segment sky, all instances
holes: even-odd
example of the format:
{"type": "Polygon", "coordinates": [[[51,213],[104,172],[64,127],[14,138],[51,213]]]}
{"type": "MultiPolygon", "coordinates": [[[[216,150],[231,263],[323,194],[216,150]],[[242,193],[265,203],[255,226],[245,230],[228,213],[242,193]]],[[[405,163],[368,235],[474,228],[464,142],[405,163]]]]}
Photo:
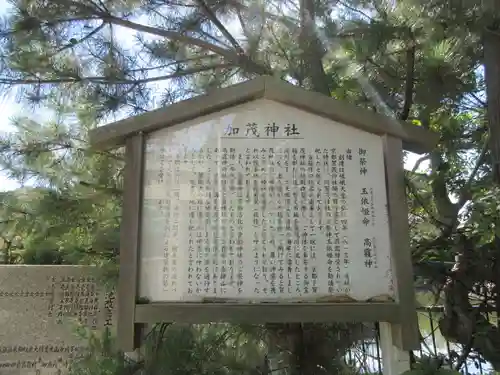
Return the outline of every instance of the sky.
{"type": "MultiPolygon", "coordinates": [[[[22,106],[18,105],[13,98],[9,97],[4,97],[1,94],[0,99],[0,115],[1,113],[0,122],[0,133],[13,130],[10,124],[10,119],[17,114],[22,113],[23,109],[22,106]]],[[[0,190],[11,190],[16,188],[20,185],[4,176],[6,175],[0,171],[0,190]]],[[[8,9],[8,5],[6,0],[0,0],[0,16],[8,9]]]]}
{"type": "MultiPolygon", "coordinates": [[[[13,130],[11,123],[12,118],[21,114],[31,116],[41,117],[40,116],[44,109],[35,109],[36,112],[28,108],[17,102],[13,96],[8,96],[6,97],[2,95],[0,101],[0,133],[8,132],[13,130]]],[[[12,190],[19,187],[19,184],[15,181],[8,179],[4,173],[0,170],[0,191],[12,190]]],[[[121,41],[129,43],[134,40],[134,34],[127,29],[122,28],[114,34],[121,39],[121,41]]],[[[412,169],[415,162],[419,159],[419,155],[414,154],[410,154],[405,163],[405,169],[412,169]]],[[[9,6],[6,0],[0,0],[0,16],[2,16],[7,10],[9,6]]],[[[428,164],[423,162],[419,169],[421,170],[427,168],[428,164]]],[[[228,26],[228,28],[235,30],[238,26],[235,24],[228,26]]],[[[361,78],[359,83],[362,83],[361,78]]]]}
{"type": "MultiPolygon", "coordinates": [[[[23,107],[19,105],[12,98],[6,97],[8,98],[2,98],[0,102],[0,132],[7,132],[12,131],[12,126],[10,126],[10,119],[18,114],[23,112],[23,107]]],[[[15,181],[8,179],[3,172],[0,172],[0,191],[4,191],[11,190],[18,188],[19,184],[15,181]]]]}

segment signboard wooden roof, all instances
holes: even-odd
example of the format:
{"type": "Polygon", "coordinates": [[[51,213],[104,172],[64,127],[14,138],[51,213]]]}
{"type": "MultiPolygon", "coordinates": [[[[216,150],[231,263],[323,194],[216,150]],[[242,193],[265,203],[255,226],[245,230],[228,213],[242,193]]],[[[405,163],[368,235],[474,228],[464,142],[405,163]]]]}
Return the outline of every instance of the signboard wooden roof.
{"type": "MultiPolygon", "coordinates": [[[[418,347],[418,330],[415,309],[412,266],[408,242],[407,210],[404,203],[405,193],[403,181],[404,173],[401,161],[402,145],[409,151],[419,153],[430,152],[437,142],[437,136],[426,129],[403,122],[295,86],[271,77],[262,76],[255,79],[174,104],[170,106],[94,129],[89,136],[94,147],[101,149],[116,147],[127,143],[126,158],[123,218],[121,231],[118,334],[122,350],[134,350],[140,325],[169,320],[197,323],[220,321],[233,321],[253,323],[261,320],[288,322],[306,321],[310,322],[379,320],[394,324],[398,333],[397,345],[406,350],[418,347]],[[390,249],[396,276],[397,302],[317,303],[278,303],[272,304],[224,303],[222,309],[220,303],[210,302],[205,303],[148,301],[147,303],[136,302],[139,271],[138,261],[141,255],[141,235],[144,182],[145,154],[145,145],[152,138],[143,136],[155,131],[177,125],[246,103],[254,102],[259,99],[266,99],[336,122],[338,126],[346,125],[382,137],[379,156],[380,164],[385,171],[380,173],[380,178],[386,181],[387,191],[387,215],[391,244],[390,249]]],[[[368,134],[363,136],[375,138],[368,134]]]]}
{"type": "Polygon", "coordinates": [[[156,110],[99,127],[90,132],[90,141],[93,146],[99,149],[105,149],[123,145],[126,138],[140,132],[147,133],[167,127],[240,104],[254,100],[263,98],[290,105],[303,110],[371,133],[382,135],[389,135],[402,139],[405,149],[417,153],[424,153],[430,151],[438,141],[436,135],[423,128],[382,115],[318,93],[306,90],[269,76],[261,76],[252,80],[225,88],[215,90],[209,94],[199,96],[156,110]]]}

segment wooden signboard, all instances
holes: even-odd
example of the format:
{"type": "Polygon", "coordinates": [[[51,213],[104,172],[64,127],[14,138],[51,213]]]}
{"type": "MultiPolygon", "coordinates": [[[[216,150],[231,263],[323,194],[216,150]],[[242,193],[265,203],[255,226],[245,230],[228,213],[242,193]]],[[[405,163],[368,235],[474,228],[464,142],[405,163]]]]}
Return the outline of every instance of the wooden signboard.
{"type": "Polygon", "coordinates": [[[120,262],[118,333],[123,350],[134,350],[134,327],[144,323],[171,322],[205,323],[218,321],[250,323],[285,322],[381,321],[393,324],[397,345],[405,350],[418,347],[418,338],[412,267],[409,247],[402,160],[403,148],[419,153],[431,150],[437,138],[422,128],[397,121],[267,77],[259,78],[176,104],[169,107],[95,129],[91,135],[92,144],[100,149],[126,145],[126,166],[120,262]]]}

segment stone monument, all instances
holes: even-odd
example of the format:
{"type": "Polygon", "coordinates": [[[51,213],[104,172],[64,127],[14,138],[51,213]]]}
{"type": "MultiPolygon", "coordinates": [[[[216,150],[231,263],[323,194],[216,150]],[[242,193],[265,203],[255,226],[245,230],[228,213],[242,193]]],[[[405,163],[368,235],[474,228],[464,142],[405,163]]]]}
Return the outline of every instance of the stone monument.
{"type": "Polygon", "coordinates": [[[0,375],[45,375],[64,374],[72,360],[85,352],[87,342],[77,335],[75,331],[79,325],[93,330],[102,330],[107,327],[111,329],[115,324],[115,295],[113,291],[105,291],[96,280],[95,268],[83,266],[2,265],[0,269],[0,375]]]}

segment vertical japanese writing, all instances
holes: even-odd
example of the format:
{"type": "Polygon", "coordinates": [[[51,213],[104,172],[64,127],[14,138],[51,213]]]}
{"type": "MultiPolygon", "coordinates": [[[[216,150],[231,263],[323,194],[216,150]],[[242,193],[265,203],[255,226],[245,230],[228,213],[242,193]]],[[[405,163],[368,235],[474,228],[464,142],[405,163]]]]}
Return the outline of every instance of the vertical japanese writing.
{"type": "Polygon", "coordinates": [[[283,149],[279,147],[270,159],[270,173],[275,174],[275,184],[273,196],[277,203],[277,223],[276,228],[279,233],[284,235],[279,235],[278,240],[276,258],[276,271],[277,279],[275,283],[276,293],[280,295],[285,295],[285,263],[286,255],[285,250],[286,246],[286,222],[289,215],[289,212],[285,202],[285,194],[288,185],[286,180],[283,177],[282,171],[279,168],[283,160],[283,149]]]}
{"type": "MultiPolygon", "coordinates": [[[[194,294],[199,291],[199,285],[200,269],[197,256],[196,247],[195,232],[197,228],[196,222],[198,213],[197,211],[195,199],[192,199],[198,186],[198,181],[195,175],[190,181],[190,188],[188,200],[189,207],[188,228],[188,247],[187,252],[188,258],[187,293],[189,296],[194,294]]],[[[193,151],[191,155],[194,162],[193,165],[198,165],[199,155],[193,151]]],[[[179,160],[176,158],[175,162],[176,166],[176,172],[178,173],[177,165],[179,160]]],[[[175,201],[175,193],[181,193],[174,190],[174,194],[173,201],[175,201]]],[[[173,220],[172,230],[177,223],[173,220]]],[[[175,240],[177,233],[172,233],[175,240]]],[[[197,170],[195,167],[193,171],[197,170]]],[[[181,155],[177,155],[178,158],[181,155]]]]}
{"type": "Polygon", "coordinates": [[[349,240],[349,236],[350,227],[347,213],[350,208],[348,205],[348,198],[346,174],[346,163],[352,161],[352,153],[351,149],[347,149],[344,158],[339,161],[339,174],[341,181],[341,190],[340,194],[341,202],[342,230],[343,234],[342,238],[343,254],[342,288],[341,286],[342,293],[347,294],[351,291],[349,268],[350,263],[349,248],[350,247],[349,240]]]}
{"type": "Polygon", "coordinates": [[[77,277],[69,276],[67,277],[62,277],[57,285],[60,292],[55,316],[57,324],[63,324],[64,317],[76,318],[81,324],[95,328],[98,323],[97,318],[99,298],[96,281],[91,277],[77,277]]]}
{"type": "Polygon", "coordinates": [[[342,203],[339,192],[339,188],[345,180],[341,178],[340,169],[342,159],[338,157],[337,150],[333,148],[330,150],[331,162],[331,168],[333,207],[333,234],[335,279],[333,292],[338,292],[341,279],[341,243],[340,236],[342,213],[342,203]]]}
{"type": "Polygon", "coordinates": [[[254,265],[253,269],[254,285],[254,293],[259,296],[262,292],[262,287],[261,283],[262,275],[262,259],[261,259],[264,234],[262,226],[262,216],[259,205],[261,200],[259,200],[260,184],[258,178],[260,175],[260,167],[258,149],[254,148],[252,158],[252,177],[254,177],[251,190],[252,194],[253,211],[253,225],[254,231],[253,238],[253,247],[254,265]]]}
{"type": "Polygon", "coordinates": [[[372,268],[373,264],[373,259],[372,261],[373,253],[372,254],[373,249],[372,238],[365,238],[363,243],[364,249],[364,256],[365,262],[364,260],[365,267],[370,268],[372,268]]]}
{"type": "MultiPolygon", "coordinates": [[[[372,227],[375,227],[376,221],[375,211],[374,204],[374,192],[372,187],[370,187],[370,195],[369,193],[370,201],[371,223],[372,227]]],[[[372,238],[372,254],[373,252],[372,259],[374,268],[378,268],[377,244],[377,240],[375,234],[372,238]]]]}
{"type": "Polygon", "coordinates": [[[367,150],[363,148],[359,148],[358,152],[359,156],[359,167],[360,175],[366,175],[368,171],[367,168],[367,150]]]}
{"type": "Polygon", "coordinates": [[[0,304],[3,314],[0,329],[0,374],[66,374],[71,360],[86,354],[87,342],[74,333],[74,324],[93,330],[106,328],[114,324],[114,305],[112,299],[113,291],[106,292],[100,285],[100,280],[93,275],[94,267],[77,266],[49,267],[33,265],[29,267],[7,266],[0,270],[2,277],[0,296],[0,304]]]}
{"type": "Polygon", "coordinates": [[[164,230],[171,233],[165,239],[165,253],[164,257],[167,292],[175,293],[171,280],[177,272],[187,275],[183,286],[178,288],[180,298],[187,293],[194,300],[206,297],[212,297],[273,300],[299,297],[311,300],[325,295],[352,294],[359,277],[350,272],[357,267],[363,267],[371,276],[381,262],[376,248],[386,247],[385,242],[378,240],[376,213],[379,208],[376,201],[382,189],[374,185],[372,165],[369,161],[373,147],[361,137],[342,138],[343,130],[339,130],[340,138],[330,141],[314,140],[293,121],[265,120],[258,117],[242,122],[225,123],[212,139],[210,134],[202,148],[191,152],[186,158],[193,164],[193,159],[202,160],[205,165],[191,166],[188,173],[176,172],[176,165],[185,165],[186,153],[179,152],[171,159],[173,175],[169,175],[168,157],[159,156],[160,169],[165,171],[157,179],[170,190],[170,201],[160,199],[160,211],[165,217],[164,230]],[[186,236],[183,266],[174,260],[172,235],[175,221],[180,227],[179,236],[186,236]],[[183,195],[184,189],[192,191],[189,199],[180,199],[179,215],[186,215],[186,219],[174,220],[174,190],[183,195]],[[184,269],[174,271],[175,264],[184,269]]]}
{"type": "MultiPolygon", "coordinates": [[[[165,227],[168,228],[168,232],[164,233],[164,254],[167,254],[167,258],[164,262],[167,276],[164,275],[163,287],[173,292],[177,290],[178,284],[177,278],[178,272],[177,258],[179,251],[179,245],[180,235],[179,228],[180,206],[179,202],[180,198],[180,191],[176,189],[172,189],[169,195],[166,195],[163,209],[166,216],[166,220],[165,227]]],[[[164,166],[165,170],[164,179],[165,177],[165,185],[167,188],[178,186],[179,182],[179,175],[181,170],[180,159],[181,154],[177,154],[174,160],[171,156],[166,158],[164,166]]],[[[165,148],[163,152],[168,152],[165,148]]]]}
{"type": "Polygon", "coordinates": [[[294,181],[293,192],[292,190],[293,203],[292,239],[292,247],[294,255],[294,259],[292,273],[295,276],[292,287],[293,293],[300,295],[302,291],[302,284],[303,260],[300,242],[301,231],[299,225],[299,218],[304,215],[304,206],[302,205],[303,197],[302,193],[303,181],[301,172],[299,166],[299,150],[295,147],[291,149],[291,155],[292,175],[299,175],[299,179],[294,181]]]}
{"type": "MultiPolygon", "coordinates": [[[[114,290],[112,290],[105,293],[104,314],[104,326],[107,327],[111,327],[113,324],[113,319],[115,304],[116,296],[114,290]]],[[[94,330],[96,328],[96,324],[94,322],[93,326],[94,330]]]]}
{"type": "MultiPolygon", "coordinates": [[[[244,267],[243,255],[244,243],[243,237],[244,225],[244,194],[245,182],[243,173],[237,173],[237,197],[236,220],[236,225],[235,229],[236,235],[236,258],[234,258],[234,254],[231,254],[231,258],[236,268],[236,287],[237,293],[241,295],[243,293],[244,283],[243,273],[244,267]]],[[[231,283],[234,285],[234,275],[231,283]]],[[[240,159],[241,155],[237,158],[240,159]]]]}
{"type": "Polygon", "coordinates": [[[282,236],[283,230],[283,215],[282,188],[279,177],[276,176],[276,163],[277,151],[272,147],[268,149],[267,170],[269,184],[268,185],[268,200],[275,203],[272,213],[271,234],[272,249],[270,255],[270,294],[273,299],[279,294],[279,275],[280,259],[283,255],[283,240],[282,236]]]}
{"type": "MultiPolygon", "coordinates": [[[[236,157],[234,148],[223,148],[222,152],[223,156],[223,166],[226,171],[227,182],[222,190],[223,200],[222,208],[223,212],[223,220],[221,224],[226,227],[226,243],[222,248],[218,257],[218,250],[215,246],[213,249],[213,268],[215,269],[213,282],[214,286],[214,293],[216,296],[217,282],[219,282],[221,286],[224,285],[222,295],[227,294],[227,280],[217,280],[218,268],[217,260],[219,256],[224,258],[225,260],[229,259],[234,269],[234,264],[237,242],[236,222],[237,224],[237,210],[235,206],[235,198],[237,194],[237,184],[235,164],[236,157]]],[[[234,272],[233,270],[231,281],[231,288],[234,284],[234,272]]],[[[225,231],[221,228],[223,233],[225,231]]]]}
{"type": "Polygon", "coordinates": [[[368,188],[364,187],[361,189],[360,198],[360,202],[362,217],[362,223],[365,227],[369,225],[370,221],[369,216],[370,218],[370,206],[368,188]]]}
{"type": "Polygon", "coordinates": [[[50,281],[49,286],[49,288],[51,292],[51,296],[48,308],[48,316],[52,318],[54,313],[55,286],[56,284],[55,283],[56,279],[55,276],[50,276],[49,281],[50,281]]]}
{"type": "Polygon", "coordinates": [[[258,187],[258,209],[261,220],[261,232],[260,263],[261,261],[260,277],[259,281],[261,285],[261,294],[265,297],[269,297],[269,270],[270,262],[269,255],[271,246],[270,239],[271,234],[269,230],[269,222],[267,202],[267,189],[268,183],[267,179],[268,175],[266,172],[267,162],[266,154],[267,150],[264,148],[256,150],[258,157],[257,159],[259,164],[259,175],[260,175],[258,187]]]}
{"type": "MultiPolygon", "coordinates": [[[[375,226],[375,220],[374,195],[373,188],[368,186],[369,181],[365,181],[366,185],[361,188],[360,199],[360,207],[362,220],[361,222],[363,227],[367,228],[366,235],[363,242],[363,248],[364,264],[366,268],[377,268],[376,243],[376,236],[373,234],[368,235],[371,231],[368,228],[375,226]]],[[[367,173],[369,172],[368,167],[368,154],[367,150],[363,148],[359,148],[358,151],[360,176],[366,177],[367,173]]]]}
{"type": "Polygon", "coordinates": [[[353,160],[352,151],[353,150],[349,148],[347,149],[346,150],[346,160],[350,161],[353,160]]]}
{"type": "MultiPolygon", "coordinates": [[[[172,201],[168,197],[165,199],[159,199],[158,204],[159,214],[165,216],[164,229],[164,243],[163,254],[164,258],[163,263],[163,286],[164,290],[169,290],[170,276],[170,262],[171,246],[170,241],[171,211],[171,205],[172,201]]],[[[172,159],[170,158],[166,161],[166,152],[165,147],[161,146],[159,150],[159,167],[157,179],[158,179],[158,184],[162,184],[168,187],[172,182],[172,159]]]]}

